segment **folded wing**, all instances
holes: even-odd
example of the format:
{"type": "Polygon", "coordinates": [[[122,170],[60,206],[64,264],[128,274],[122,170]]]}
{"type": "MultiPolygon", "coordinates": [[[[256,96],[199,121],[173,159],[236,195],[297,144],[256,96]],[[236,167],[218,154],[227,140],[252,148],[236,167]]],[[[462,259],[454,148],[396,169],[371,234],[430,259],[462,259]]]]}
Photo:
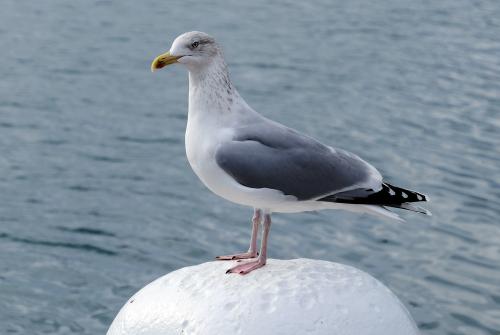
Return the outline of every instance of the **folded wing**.
{"type": "Polygon", "coordinates": [[[357,156],[346,151],[326,146],[315,140],[294,130],[267,120],[266,121],[237,129],[233,140],[221,145],[216,152],[216,163],[239,183],[250,188],[268,188],[278,190],[285,194],[294,196],[299,200],[315,200],[336,193],[360,188],[378,190],[382,188],[382,177],[376,169],[357,156]]]}

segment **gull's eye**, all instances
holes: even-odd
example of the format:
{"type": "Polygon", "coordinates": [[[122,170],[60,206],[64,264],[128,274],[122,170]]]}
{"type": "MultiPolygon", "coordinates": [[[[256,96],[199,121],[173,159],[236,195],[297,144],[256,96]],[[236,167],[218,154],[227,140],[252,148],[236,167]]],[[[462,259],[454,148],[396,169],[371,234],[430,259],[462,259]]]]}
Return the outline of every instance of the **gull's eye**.
{"type": "Polygon", "coordinates": [[[198,47],[199,46],[199,42],[197,41],[196,41],[192,43],[191,46],[193,49],[198,47]]]}

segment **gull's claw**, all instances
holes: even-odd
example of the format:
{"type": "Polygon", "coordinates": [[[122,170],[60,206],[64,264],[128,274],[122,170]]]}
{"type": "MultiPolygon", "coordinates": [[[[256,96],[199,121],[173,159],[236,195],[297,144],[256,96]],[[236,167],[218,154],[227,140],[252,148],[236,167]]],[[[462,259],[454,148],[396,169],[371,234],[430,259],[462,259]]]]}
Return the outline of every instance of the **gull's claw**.
{"type": "Polygon", "coordinates": [[[259,260],[252,261],[237,265],[237,266],[231,268],[226,271],[226,274],[232,273],[236,273],[242,275],[248,274],[252,271],[262,267],[265,265],[265,261],[258,259],[259,260]]]}
{"type": "Polygon", "coordinates": [[[258,253],[256,252],[249,252],[251,251],[243,253],[229,255],[219,256],[216,257],[216,260],[238,260],[254,258],[258,256],[258,253]]]}
{"type": "MultiPolygon", "coordinates": [[[[258,258],[255,260],[243,263],[235,266],[226,271],[226,273],[237,273],[243,275],[250,273],[252,271],[262,267],[266,264],[267,254],[267,241],[270,228],[271,224],[271,219],[270,214],[266,214],[264,218],[264,226],[260,253],[258,258]]],[[[255,252],[250,254],[257,256],[257,253],[255,252]]],[[[249,250],[255,250],[253,247],[249,250]]]]}
{"type": "Polygon", "coordinates": [[[216,257],[217,260],[240,260],[245,259],[256,258],[259,254],[257,251],[257,246],[256,246],[258,230],[259,230],[259,225],[261,221],[262,216],[262,212],[259,208],[254,210],[254,215],[252,219],[252,233],[251,237],[250,246],[247,252],[229,255],[219,256],[216,257]]]}

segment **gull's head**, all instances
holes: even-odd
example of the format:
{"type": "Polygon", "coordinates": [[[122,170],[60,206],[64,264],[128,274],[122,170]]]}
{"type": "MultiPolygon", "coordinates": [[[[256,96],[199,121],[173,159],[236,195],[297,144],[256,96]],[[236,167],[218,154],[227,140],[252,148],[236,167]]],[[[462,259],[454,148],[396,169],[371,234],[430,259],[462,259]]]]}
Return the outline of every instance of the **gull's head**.
{"type": "Polygon", "coordinates": [[[203,68],[211,64],[217,57],[221,55],[221,49],[212,37],[206,33],[195,31],[182,34],[175,39],[169,51],[156,57],[151,64],[151,72],[171,64],[178,63],[184,64],[190,71],[203,68]]]}

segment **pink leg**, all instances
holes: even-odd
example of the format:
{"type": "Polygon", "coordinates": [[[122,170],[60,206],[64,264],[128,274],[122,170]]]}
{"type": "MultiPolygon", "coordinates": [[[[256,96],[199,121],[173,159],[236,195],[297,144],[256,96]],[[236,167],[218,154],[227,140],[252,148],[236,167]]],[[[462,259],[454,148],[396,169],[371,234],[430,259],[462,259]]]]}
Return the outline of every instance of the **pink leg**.
{"type": "Polygon", "coordinates": [[[261,246],[260,254],[257,260],[253,261],[246,262],[242,264],[236,266],[229,269],[226,273],[236,273],[244,275],[249,273],[254,270],[264,266],[266,264],[267,256],[267,242],[271,224],[271,218],[270,214],[265,214],[264,218],[262,239],[261,246]]]}
{"type": "Polygon", "coordinates": [[[218,256],[215,258],[218,260],[233,260],[253,258],[257,257],[258,253],[257,252],[257,236],[262,216],[260,209],[254,209],[254,215],[252,219],[252,234],[250,242],[250,246],[248,252],[230,255],[218,256]]]}

